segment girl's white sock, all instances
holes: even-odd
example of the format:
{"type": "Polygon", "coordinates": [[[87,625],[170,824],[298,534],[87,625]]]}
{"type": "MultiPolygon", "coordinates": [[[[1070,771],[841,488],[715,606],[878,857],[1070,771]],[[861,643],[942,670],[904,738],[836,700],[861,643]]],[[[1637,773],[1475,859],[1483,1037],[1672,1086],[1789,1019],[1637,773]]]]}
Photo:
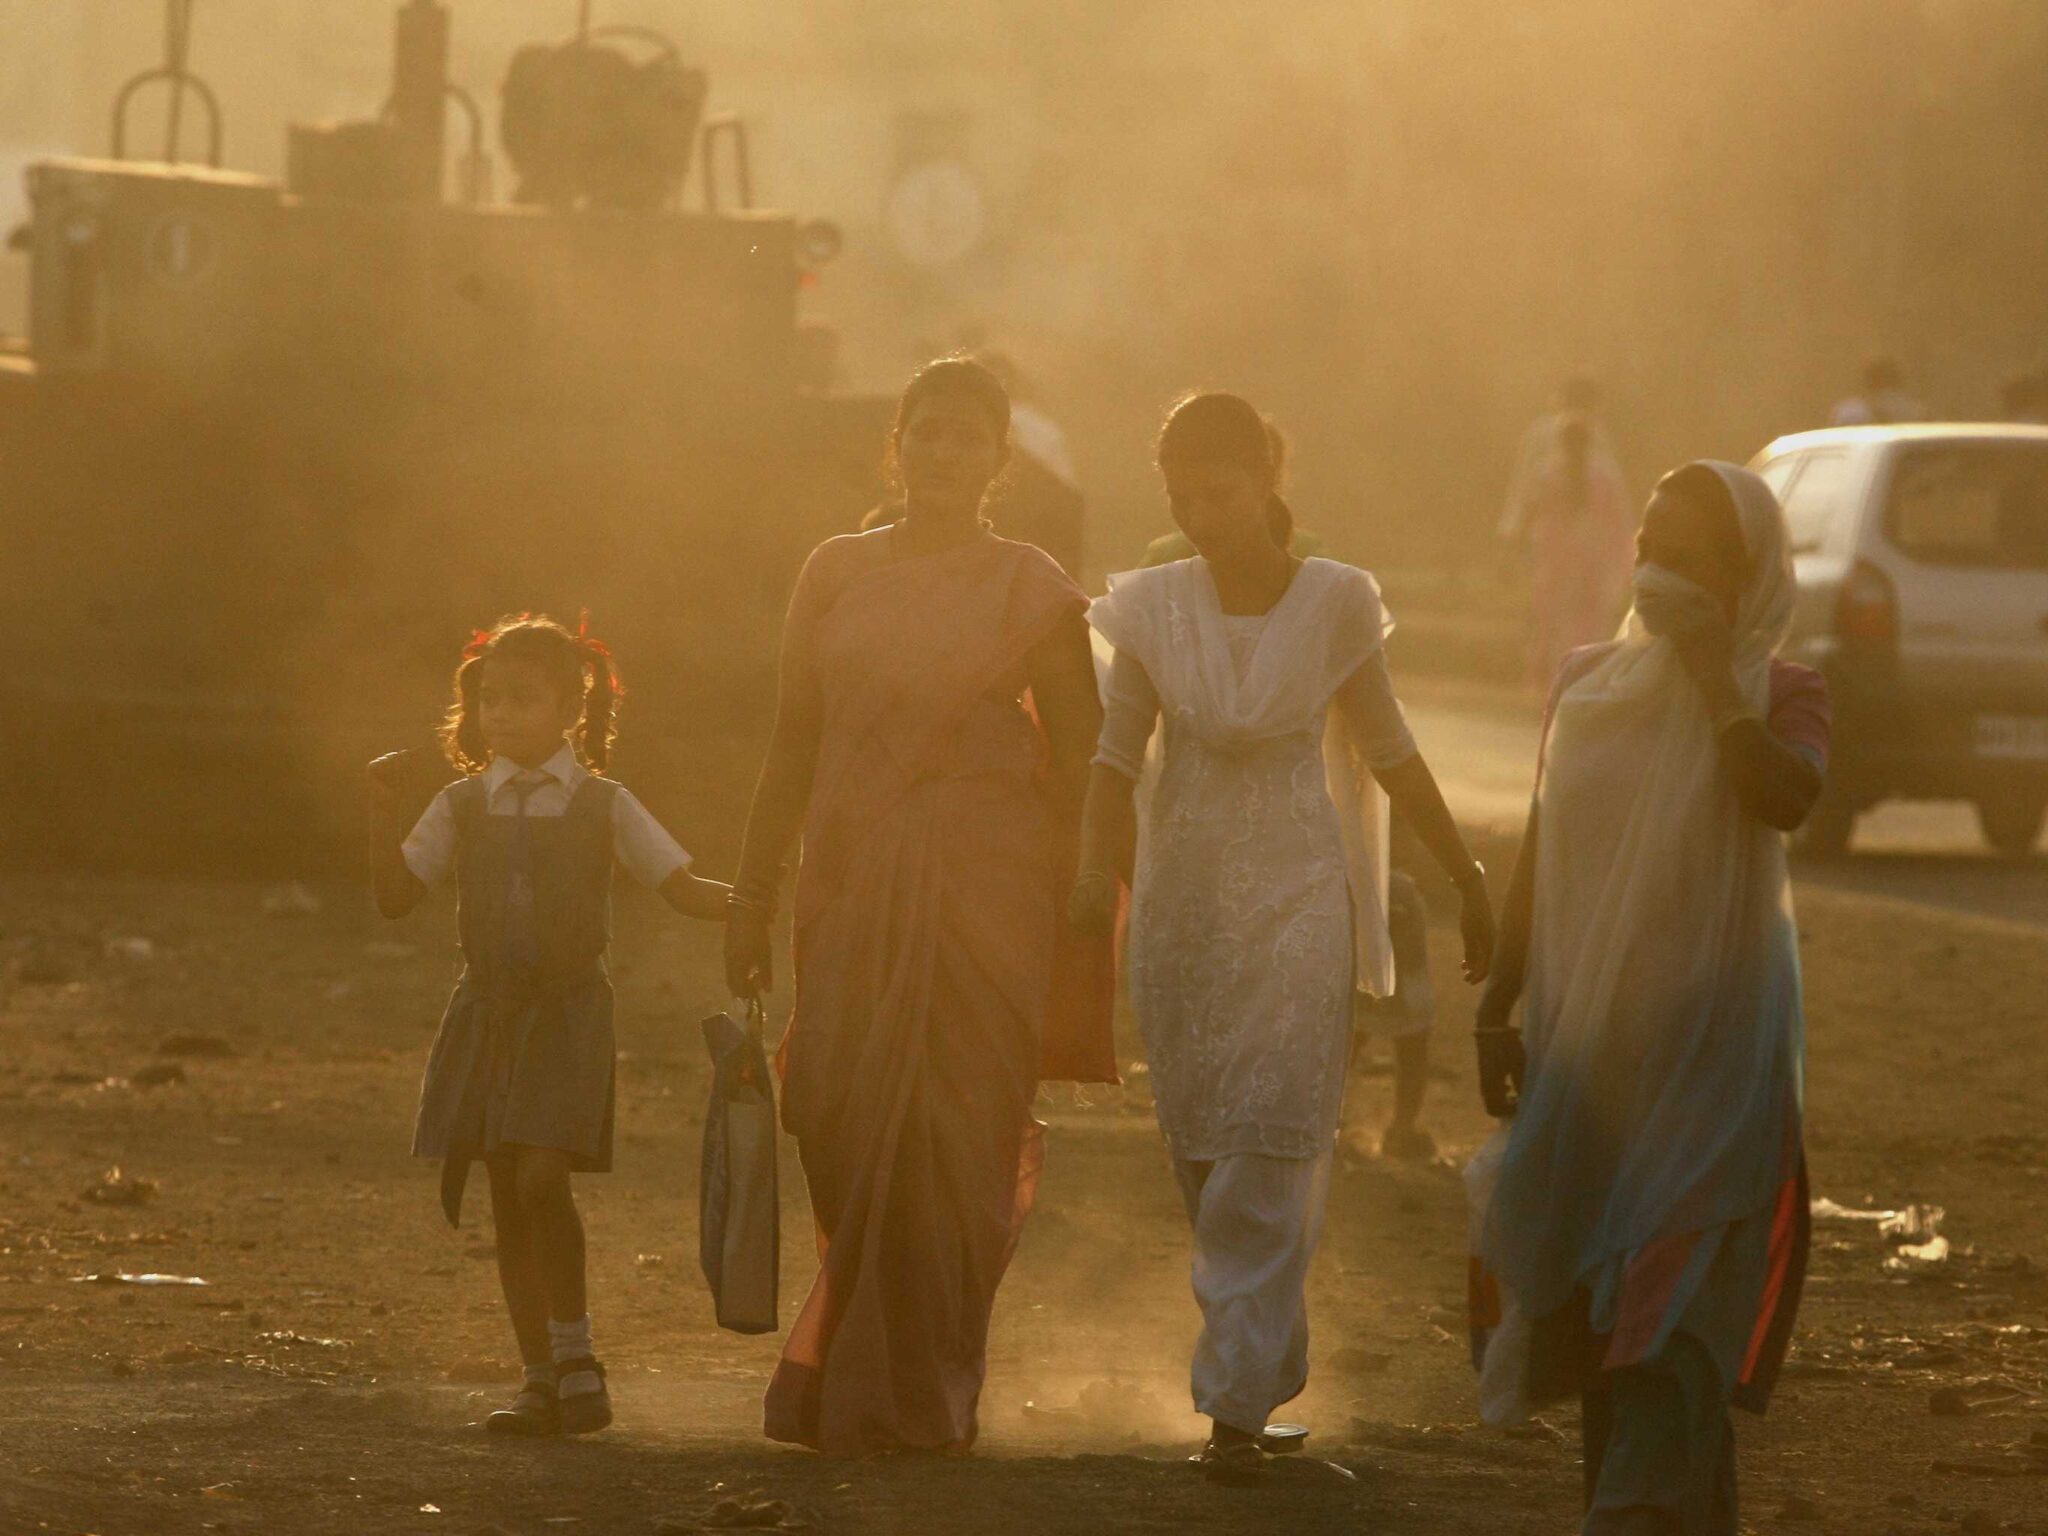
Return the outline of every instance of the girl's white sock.
{"type": "MultiPolygon", "coordinates": [[[[591,1320],[587,1314],[571,1322],[560,1322],[550,1318],[548,1325],[552,1357],[557,1367],[566,1362],[593,1357],[591,1320]]],[[[602,1379],[595,1371],[583,1370],[560,1376],[557,1383],[558,1396],[565,1397],[600,1391],[604,1385],[602,1379]]]]}

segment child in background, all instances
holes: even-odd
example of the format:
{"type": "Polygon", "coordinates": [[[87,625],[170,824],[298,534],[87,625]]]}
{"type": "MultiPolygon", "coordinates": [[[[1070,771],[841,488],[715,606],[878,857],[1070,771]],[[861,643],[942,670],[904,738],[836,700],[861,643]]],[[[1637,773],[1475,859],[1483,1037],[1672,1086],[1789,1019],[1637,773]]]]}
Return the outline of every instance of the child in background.
{"type": "Polygon", "coordinates": [[[605,965],[614,862],[686,915],[722,921],[729,888],[691,874],[689,857],[628,791],[600,774],[608,760],[621,685],[603,645],[546,618],[519,616],[475,637],[455,675],[455,699],[441,732],[447,756],[466,777],[442,790],[406,836],[399,804],[410,753],[383,756],[368,766],[375,893],[383,916],[401,918],[453,874],[464,967],[435,1040],[423,1083],[413,1152],[442,1160],[442,1209],[454,1225],[471,1161],[482,1159],[488,1172],[500,1279],[526,1371],[523,1390],[485,1423],[493,1433],[527,1435],[592,1432],[612,1422],[604,1374],[594,1355],[586,1300],[584,1231],[570,1188],[570,1173],[610,1170],[614,1095],[613,996],[605,965]]]}
{"type": "Polygon", "coordinates": [[[1436,1143],[1418,1122],[1427,1086],[1430,1034],[1435,1012],[1428,953],[1428,910],[1419,887],[1412,876],[1398,868],[1389,875],[1387,916],[1395,969],[1394,994],[1380,999],[1362,991],[1356,997],[1354,1060],[1367,1039],[1382,1038],[1391,1042],[1394,1081],[1392,1114],[1380,1142],[1381,1156],[1406,1161],[1426,1161],[1436,1155],[1436,1143]]]}

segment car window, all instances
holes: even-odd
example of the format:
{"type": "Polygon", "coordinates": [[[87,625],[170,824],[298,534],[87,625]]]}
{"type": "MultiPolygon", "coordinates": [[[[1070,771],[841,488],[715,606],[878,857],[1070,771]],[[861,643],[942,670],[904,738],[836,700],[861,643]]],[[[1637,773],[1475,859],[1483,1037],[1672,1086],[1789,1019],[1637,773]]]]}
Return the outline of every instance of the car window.
{"type": "MultiPolygon", "coordinates": [[[[1814,451],[1798,456],[1797,472],[1788,489],[1779,494],[1786,515],[1794,554],[1810,553],[1823,547],[1828,529],[1846,504],[1852,476],[1852,457],[1844,451],[1814,451]]],[[[1765,480],[1772,478],[1767,468],[1765,480]]]]}
{"type": "Polygon", "coordinates": [[[1804,462],[1804,456],[1795,453],[1780,456],[1761,466],[1756,472],[1765,481],[1783,506],[1791,486],[1804,462]]]}
{"type": "Polygon", "coordinates": [[[1900,458],[1886,507],[1886,534],[1901,552],[1924,564],[1983,568],[2048,569],[2048,449],[2021,444],[1949,444],[1913,450],[1900,458]]]}

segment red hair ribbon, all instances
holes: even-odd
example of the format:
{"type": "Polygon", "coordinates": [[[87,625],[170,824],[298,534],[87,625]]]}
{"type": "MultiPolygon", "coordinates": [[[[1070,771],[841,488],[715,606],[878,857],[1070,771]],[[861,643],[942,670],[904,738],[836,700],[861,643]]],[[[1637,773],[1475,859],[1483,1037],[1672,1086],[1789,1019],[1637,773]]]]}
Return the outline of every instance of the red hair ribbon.
{"type": "Polygon", "coordinates": [[[611,652],[605,644],[590,633],[589,620],[590,616],[587,607],[579,611],[579,620],[575,638],[579,644],[594,654],[610,658],[611,652]]]}

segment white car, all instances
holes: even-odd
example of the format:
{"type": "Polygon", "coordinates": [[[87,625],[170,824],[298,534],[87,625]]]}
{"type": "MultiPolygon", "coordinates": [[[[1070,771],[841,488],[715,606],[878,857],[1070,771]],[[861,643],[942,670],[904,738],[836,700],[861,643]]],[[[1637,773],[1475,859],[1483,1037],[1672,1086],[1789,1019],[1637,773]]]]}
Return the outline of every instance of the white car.
{"type": "Polygon", "coordinates": [[[1985,839],[2000,852],[2023,857],[2038,846],[2048,808],[2048,426],[1924,424],[1816,430],[1776,439],[1751,464],[1780,496],[1791,530],[1800,592],[1792,636],[1784,655],[1824,671],[1834,699],[1835,725],[1828,786],[1802,838],[1807,851],[1825,856],[1847,850],[1858,813],[1888,799],[1965,799],[1974,803],[1985,839]]]}

